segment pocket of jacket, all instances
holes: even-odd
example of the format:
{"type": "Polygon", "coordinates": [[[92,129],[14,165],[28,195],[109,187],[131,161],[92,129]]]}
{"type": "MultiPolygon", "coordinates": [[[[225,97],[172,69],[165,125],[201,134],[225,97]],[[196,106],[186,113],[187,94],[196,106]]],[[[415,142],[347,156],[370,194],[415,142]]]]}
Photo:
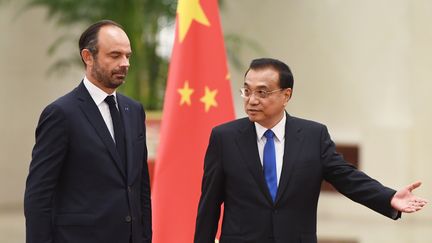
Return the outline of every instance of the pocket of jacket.
{"type": "Polygon", "coordinates": [[[64,214],[60,215],[56,215],[54,219],[54,224],[60,226],[91,226],[95,225],[95,218],[93,215],[89,214],[64,214]]]}

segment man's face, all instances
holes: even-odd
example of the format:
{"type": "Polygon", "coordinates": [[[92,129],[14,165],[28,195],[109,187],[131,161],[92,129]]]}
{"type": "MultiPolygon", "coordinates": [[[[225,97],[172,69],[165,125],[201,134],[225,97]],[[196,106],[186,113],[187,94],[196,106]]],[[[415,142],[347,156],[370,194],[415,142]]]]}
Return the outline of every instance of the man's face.
{"type": "Polygon", "coordinates": [[[245,77],[244,88],[250,91],[250,96],[248,98],[244,98],[244,105],[245,111],[251,121],[256,122],[267,128],[271,128],[277,124],[282,118],[285,111],[285,107],[289,100],[292,92],[291,88],[280,90],[279,81],[279,75],[277,71],[269,67],[270,68],[253,69],[249,70],[245,77]],[[261,97],[255,92],[259,90],[269,92],[274,91],[264,98],[261,97]]]}
{"type": "Polygon", "coordinates": [[[104,90],[114,90],[126,81],[125,80],[129,66],[129,60],[131,53],[131,49],[129,40],[125,32],[116,26],[103,26],[98,33],[98,54],[93,58],[93,62],[88,67],[90,70],[90,74],[99,87],[104,90]]]}

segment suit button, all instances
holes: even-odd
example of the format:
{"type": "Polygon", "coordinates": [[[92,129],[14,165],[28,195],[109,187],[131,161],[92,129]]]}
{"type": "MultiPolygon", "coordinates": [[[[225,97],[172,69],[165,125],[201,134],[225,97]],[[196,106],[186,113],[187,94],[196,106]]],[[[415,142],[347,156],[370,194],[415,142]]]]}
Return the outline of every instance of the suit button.
{"type": "Polygon", "coordinates": [[[127,189],[129,193],[132,192],[132,189],[129,185],[127,189]]]}
{"type": "Polygon", "coordinates": [[[132,220],[131,216],[126,216],[125,218],[125,222],[130,223],[132,220]]]}

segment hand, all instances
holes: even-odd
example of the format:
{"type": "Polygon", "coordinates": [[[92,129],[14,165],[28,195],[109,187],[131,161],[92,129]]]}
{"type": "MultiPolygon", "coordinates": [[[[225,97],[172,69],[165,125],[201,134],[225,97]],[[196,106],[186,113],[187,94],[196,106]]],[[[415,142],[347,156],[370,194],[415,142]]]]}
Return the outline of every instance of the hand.
{"type": "Polygon", "coordinates": [[[401,190],[397,191],[391,200],[391,206],[396,210],[406,213],[412,213],[420,210],[429,202],[426,200],[418,197],[412,194],[412,191],[417,188],[421,185],[421,181],[417,181],[407,186],[401,190]]]}

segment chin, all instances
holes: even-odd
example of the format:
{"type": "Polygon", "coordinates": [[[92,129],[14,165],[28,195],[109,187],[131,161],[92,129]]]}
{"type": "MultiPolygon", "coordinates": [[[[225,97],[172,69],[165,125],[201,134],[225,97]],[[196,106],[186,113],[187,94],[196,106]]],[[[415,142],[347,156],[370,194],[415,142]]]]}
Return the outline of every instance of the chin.
{"type": "Polygon", "coordinates": [[[256,118],[258,117],[251,115],[248,114],[248,117],[251,122],[256,122],[260,120],[256,118]]]}
{"type": "Polygon", "coordinates": [[[124,83],[126,82],[123,80],[116,80],[116,81],[111,83],[112,88],[117,88],[123,84],[124,83]]]}

